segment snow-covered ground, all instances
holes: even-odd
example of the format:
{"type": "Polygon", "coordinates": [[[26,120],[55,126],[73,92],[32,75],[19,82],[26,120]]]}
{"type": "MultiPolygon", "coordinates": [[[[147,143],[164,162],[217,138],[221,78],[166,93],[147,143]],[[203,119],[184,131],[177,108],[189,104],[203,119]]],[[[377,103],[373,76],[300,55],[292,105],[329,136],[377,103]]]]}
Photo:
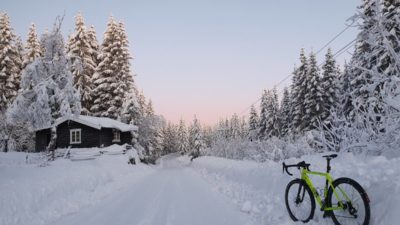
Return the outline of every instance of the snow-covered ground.
{"type": "MultiPolygon", "coordinates": [[[[212,157],[202,157],[195,161],[192,166],[213,186],[215,191],[226,196],[242,211],[248,212],[252,217],[254,224],[294,224],[289,217],[284,202],[284,192],[287,184],[292,179],[299,176],[299,171],[293,167],[291,171],[295,176],[291,177],[282,173],[282,163],[278,162],[268,161],[262,164],[248,161],[247,162],[216,158],[212,157]]],[[[367,157],[348,153],[341,153],[338,158],[332,160],[332,175],[337,178],[345,176],[352,178],[359,182],[367,192],[371,201],[371,225],[378,225],[397,224],[400,219],[400,172],[400,159],[398,158],[388,160],[382,156],[367,157]]],[[[326,171],[326,160],[319,154],[309,156],[305,156],[300,159],[293,158],[285,161],[289,164],[298,162],[304,160],[311,164],[310,170],[322,171],[326,171]]],[[[334,224],[330,218],[322,218],[322,212],[317,209],[313,220],[308,223],[317,225],[334,224]]],[[[324,180],[317,177],[314,180],[322,189],[324,185],[324,180]]]]}
{"type": "Polygon", "coordinates": [[[123,192],[126,188],[134,185],[139,180],[155,171],[153,168],[141,164],[134,166],[127,164],[128,159],[126,155],[104,155],[93,160],[81,161],[72,161],[69,159],[58,159],[47,166],[41,167],[38,154],[29,154],[28,160],[30,163],[26,164],[26,154],[11,152],[9,153],[0,153],[0,225],[14,225],[18,224],[25,225],[53,224],[54,221],[66,215],[76,213],[84,208],[99,204],[110,195],[119,192],[123,192]]]}
{"type": "MultiPolygon", "coordinates": [[[[165,156],[156,166],[138,165],[127,165],[127,155],[101,155],[94,160],[82,161],[73,161],[65,159],[59,159],[44,167],[39,167],[34,154],[29,155],[30,163],[26,163],[25,153],[0,153],[0,223],[9,225],[26,224],[34,225],[49,224],[61,225],[72,224],[98,225],[105,224],[152,224],[156,225],[163,224],[184,225],[199,224],[279,224],[295,224],[290,220],[284,204],[284,192],[286,185],[292,178],[282,172],[281,162],[273,162],[257,163],[249,161],[238,161],[212,157],[201,157],[191,162],[188,157],[175,155],[165,156]]],[[[332,161],[333,173],[335,177],[346,176],[357,180],[367,191],[371,200],[371,225],[397,224],[400,219],[400,206],[395,205],[400,202],[400,158],[387,160],[383,157],[354,155],[345,153],[332,161]]],[[[297,159],[293,158],[286,161],[294,164],[302,159],[312,164],[311,170],[325,170],[325,160],[318,154],[297,159]]],[[[333,224],[330,218],[322,218],[322,213],[317,210],[314,219],[308,224],[333,224]]],[[[297,176],[297,168],[292,170],[297,176]]]]}

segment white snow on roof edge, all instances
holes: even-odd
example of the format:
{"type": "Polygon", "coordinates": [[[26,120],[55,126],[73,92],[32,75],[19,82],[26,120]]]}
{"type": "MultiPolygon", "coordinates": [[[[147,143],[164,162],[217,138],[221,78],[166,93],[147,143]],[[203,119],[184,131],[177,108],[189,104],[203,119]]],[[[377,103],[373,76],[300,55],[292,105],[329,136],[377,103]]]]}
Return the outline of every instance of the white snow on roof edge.
{"type": "MultiPolygon", "coordinates": [[[[137,131],[138,127],[134,125],[126,124],[116,120],[105,117],[98,117],[79,115],[73,115],[71,116],[63,117],[56,120],[56,121],[53,126],[57,126],[69,120],[74,121],[99,130],[103,128],[111,128],[116,129],[122,131],[120,132],[137,131]]],[[[47,127],[47,128],[36,129],[35,131],[52,128],[51,127],[47,127]]]]}

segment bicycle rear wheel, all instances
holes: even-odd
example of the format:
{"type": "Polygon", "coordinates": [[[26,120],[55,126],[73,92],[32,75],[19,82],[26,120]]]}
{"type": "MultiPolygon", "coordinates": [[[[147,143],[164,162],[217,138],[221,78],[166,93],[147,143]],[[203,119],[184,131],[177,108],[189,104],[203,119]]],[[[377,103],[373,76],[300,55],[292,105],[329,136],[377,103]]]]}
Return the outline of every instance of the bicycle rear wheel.
{"type": "Polygon", "coordinates": [[[337,199],[333,193],[332,187],[329,189],[327,197],[328,201],[328,206],[334,206],[332,207],[341,206],[344,208],[340,210],[334,210],[330,212],[333,222],[337,225],[368,225],[370,220],[370,212],[369,197],[361,186],[355,181],[349,178],[339,178],[333,182],[333,186],[335,191],[338,195],[339,199],[337,199]]]}
{"type": "Polygon", "coordinates": [[[299,179],[292,180],[287,186],[285,193],[285,201],[288,212],[293,221],[298,221],[307,222],[313,218],[315,207],[315,200],[309,187],[303,180],[299,179]]]}

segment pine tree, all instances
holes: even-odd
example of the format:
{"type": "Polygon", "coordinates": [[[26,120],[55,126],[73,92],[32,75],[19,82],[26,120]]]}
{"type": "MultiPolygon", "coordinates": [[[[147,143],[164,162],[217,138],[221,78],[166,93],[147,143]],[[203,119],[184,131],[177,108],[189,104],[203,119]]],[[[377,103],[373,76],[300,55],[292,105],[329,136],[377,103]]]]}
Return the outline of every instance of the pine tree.
{"type": "Polygon", "coordinates": [[[131,55],[129,49],[129,44],[128,37],[127,37],[124,24],[120,21],[117,25],[117,30],[120,41],[119,46],[120,44],[120,53],[118,56],[118,61],[120,69],[118,77],[120,78],[119,87],[120,88],[117,88],[122,90],[122,98],[125,99],[125,94],[129,92],[132,88],[135,88],[133,76],[132,71],[131,73],[130,61],[133,57],[131,55]]]}
{"type": "Polygon", "coordinates": [[[0,14],[0,79],[0,112],[5,111],[8,105],[12,102],[16,95],[19,88],[19,76],[21,69],[22,65],[20,53],[16,45],[16,38],[11,27],[8,15],[5,13],[0,14]]]}
{"type": "Polygon", "coordinates": [[[322,67],[323,71],[321,83],[322,88],[323,92],[323,111],[321,116],[321,120],[324,120],[328,118],[330,114],[331,109],[336,107],[338,99],[337,98],[338,89],[337,84],[339,73],[336,63],[333,57],[331,49],[329,48],[327,53],[325,57],[325,62],[322,67]]]}
{"type": "Polygon", "coordinates": [[[146,106],[145,111],[145,115],[150,116],[154,115],[154,111],[153,106],[151,98],[148,102],[148,104],[146,106]]]}
{"type": "Polygon", "coordinates": [[[366,110],[365,106],[367,106],[366,102],[368,98],[368,92],[363,88],[370,83],[373,76],[371,69],[377,64],[377,60],[373,53],[373,49],[371,45],[371,40],[376,34],[371,30],[377,23],[376,19],[377,13],[377,9],[376,0],[363,0],[358,16],[363,22],[360,28],[361,30],[357,37],[357,41],[355,46],[355,50],[350,63],[349,67],[352,78],[351,83],[353,109],[354,110],[349,113],[354,115],[355,117],[366,110]]]}
{"type": "Polygon", "coordinates": [[[87,34],[91,51],[91,55],[92,61],[96,64],[94,65],[98,65],[99,62],[98,57],[100,51],[99,44],[98,44],[96,32],[94,27],[93,25],[87,30],[87,34]]]}
{"type": "Polygon", "coordinates": [[[281,126],[280,131],[281,129],[281,134],[283,137],[288,135],[290,133],[291,121],[291,110],[290,112],[291,107],[290,94],[288,88],[285,87],[284,89],[283,96],[280,109],[281,121],[281,126]]]}
{"type": "Polygon", "coordinates": [[[277,91],[275,88],[271,91],[268,91],[267,98],[267,121],[266,132],[265,137],[269,138],[274,136],[276,137],[280,136],[280,121],[278,113],[279,113],[279,105],[277,91]]]}
{"type": "Polygon", "coordinates": [[[197,157],[200,156],[200,152],[201,150],[204,146],[204,141],[202,136],[201,127],[198,120],[197,119],[195,115],[192,125],[190,126],[189,133],[189,143],[190,155],[192,156],[192,160],[197,157]]]}
{"type": "Polygon", "coordinates": [[[236,139],[240,138],[240,122],[239,118],[237,114],[235,114],[231,117],[230,122],[230,137],[235,140],[236,139]]]}
{"type": "Polygon", "coordinates": [[[92,92],[93,104],[90,110],[95,116],[109,117],[115,119],[120,118],[123,101],[124,99],[123,90],[119,89],[120,79],[120,65],[118,61],[118,56],[121,54],[120,37],[117,23],[112,16],[107,25],[107,27],[99,56],[99,62],[92,80],[94,86],[95,86],[92,92]]]}
{"type": "Polygon", "coordinates": [[[125,98],[125,100],[123,104],[123,108],[121,117],[121,121],[126,123],[131,124],[139,125],[141,118],[142,120],[142,115],[140,109],[140,108],[136,94],[135,90],[130,90],[125,98]]]}
{"type": "Polygon", "coordinates": [[[67,49],[67,53],[71,60],[72,64],[72,72],[74,79],[74,84],[75,88],[79,91],[81,97],[82,114],[86,115],[90,115],[90,109],[92,101],[91,98],[92,87],[91,80],[96,68],[96,64],[93,60],[92,53],[94,50],[91,45],[87,30],[82,15],[78,14],[76,17],[75,27],[75,31],[70,37],[68,43],[67,49]]]}
{"type": "Polygon", "coordinates": [[[350,71],[350,67],[346,62],[344,66],[344,69],[342,73],[339,78],[338,82],[339,90],[337,95],[338,97],[338,102],[337,109],[336,111],[339,116],[344,116],[347,120],[351,121],[353,117],[355,116],[350,113],[354,112],[353,108],[352,97],[351,92],[352,94],[352,89],[351,83],[352,79],[352,75],[350,71]]]}
{"type": "Polygon", "coordinates": [[[307,121],[305,126],[305,130],[311,130],[317,127],[322,115],[323,111],[323,97],[319,75],[319,70],[314,52],[310,54],[310,55],[306,79],[307,87],[307,91],[305,97],[305,109],[306,113],[302,120],[307,121]]]}
{"type": "Polygon", "coordinates": [[[146,115],[146,99],[143,93],[143,91],[140,91],[140,93],[136,87],[134,90],[136,94],[139,107],[139,110],[141,117],[145,117],[146,115]]]}
{"type": "Polygon", "coordinates": [[[381,47],[377,61],[378,67],[378,71],[385,74],[389,76],[395,75],[400,77],[400,61],[397,56],[399,55],[400,51],[400,2],[393,0],[382,0],[382,17],[378,18],[382,23],[377,23],[378,34],[377,36],[381,47]],[[388,50],[392,48],[392,51],[388,50]]]}
{"type": "Polygon", "coordinates": [[[211,127],[209,126],[203,126],[202,134],[204,142],[204,146],[202,147],[207,148],[211,148],[213,143],[213,131],[211,127]]]}
{"type": "Polygon", "coordinates": [[[29,64],[39,57],[42,56],[42,48],[40,47],[40,43],[38,39],[36,31],[36,27],[34,23],[33,22],[29,28],[28,36],[25,47],[26,51],[24,56],[23,67],[24,68],[29,64]]]}
{"type": "Polygon", "coordinates": [[[294,70],[293,75],[291,91],[291,105],[292,107],[291,112],[293,119],[291,125],[291,129],[293,133],[301,133],[305,129],[306,125],[306,121],[303,120],[306,115],[305,102],[305,96],[307,92],[307,81],[306,79],[308,71],[308,61],[306,57],[303,49],[301,49],[300,56],[300,66],[294,70]]]}
{"type": "Polygon", "coordinates": [[[177,147],[178,151],[182,154],[187,153],[189,149],[188,136],[187,130],[186,127],[185,122],[182,118],[179,123],[178,132],[178,140],[177,147]]]}
{"type": "Polygon", "coordinates": [[[24,45],[20,37],[17,37],[16,40],[15,45],[17,52],[17,59],[16,64],[19,69],[20,73],[16,74],[15,81],[17,82],[14,82],[15,88],[18,91],[20,88],[21,73],[24,68],[24,64],[23,63],[24,59],[25,49],[24,45]]]}
{"type": "Polygon", "coordinates": [[[178,138],[177,127],[170,122],[168,122],[167,126],[166,126],[162,129],[163,135],[163,144],[162,142],[163,148],[163,155],[171,153],[178,151],[176,147],[178,142],[178,138]]]}
{"type": "Polygon", "coordinates": [[[264,91],[261,98],[260,111],[260,115],[258,127],[258,139],[263,140],[267,131],[268,112],[268,94],[267,90],[264,90],[264,91]]]}
{"type": "Polygon", "coordinates": [[[249,124],[249,128],[248,132],[249,136],[248,137],[250,141],[256,140],[257,136],[258,127],[259,121],[258,115],[254,106],[253,104],[250,109],[249,124]]]}

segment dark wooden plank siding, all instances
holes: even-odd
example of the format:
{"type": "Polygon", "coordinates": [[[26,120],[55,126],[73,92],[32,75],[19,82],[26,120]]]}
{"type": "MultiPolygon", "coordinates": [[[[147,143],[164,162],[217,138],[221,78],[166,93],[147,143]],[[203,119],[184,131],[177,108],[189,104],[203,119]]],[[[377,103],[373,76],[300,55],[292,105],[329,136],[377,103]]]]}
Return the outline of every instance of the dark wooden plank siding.
{"type": "Polygon", "coordinates": [[[117,144],[121,145],[126,143],[131,144],[131,137],[132,137],[130,132],[121,132],[120,137],[120,142],[113,142],[113,130],[115,129],[109,128],[102,128],[101,131],[101,145],[103,145],[105,147],[109,146],[113,144],[117,144]]]}
{"type": "Polygon", "coordinates": [[[121,132],[121,144],[132,144],[132,136],[131,132],[121,132]]]}
{"type": "Polygon", "coordinates": [[[78,123],[74,121],[65,121],[65,122],[58,125],[57,128],[57,147],[60,148],[65,148],[70,146],[73,148],[83,148],[96,147],[100,147],[100,130],[78,123]],[[70,130],[72,129],[81,129],[81,143],[79,144],[70,144],[70,130]]]}
{"type": "Polygon", "coordinates": [[[35,150],[36,152],[45,151],[47,146],[49,143],[51,135],[51,130],[49,129],[43,129],[45,130],[40,130],[35,132],[35,150]]]}

